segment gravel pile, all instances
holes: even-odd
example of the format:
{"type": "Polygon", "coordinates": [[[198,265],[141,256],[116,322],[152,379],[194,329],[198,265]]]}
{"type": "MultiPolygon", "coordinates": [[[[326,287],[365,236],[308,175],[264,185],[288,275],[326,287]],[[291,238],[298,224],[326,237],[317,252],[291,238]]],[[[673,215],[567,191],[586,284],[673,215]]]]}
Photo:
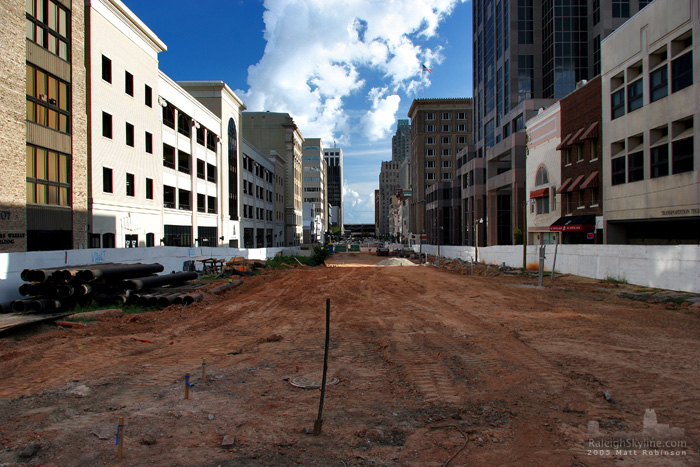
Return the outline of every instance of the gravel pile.
{"type": "Polygon", "coordinates": [[[382,262],[377,263],[377,266],[417,266],[416,264],[405,258],[390,258],[380,261],[382,262]]]}

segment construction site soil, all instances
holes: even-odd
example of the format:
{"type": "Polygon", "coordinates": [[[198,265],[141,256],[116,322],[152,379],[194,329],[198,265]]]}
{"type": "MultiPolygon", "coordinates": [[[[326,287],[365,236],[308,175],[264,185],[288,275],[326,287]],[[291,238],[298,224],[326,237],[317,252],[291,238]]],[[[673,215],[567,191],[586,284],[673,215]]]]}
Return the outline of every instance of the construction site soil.
{"type": "Polygon", "coordinates": [[[698,465],[700,461],[700,313],[695,296],[569,276],[546,279],[544,288],[538,288],[535,276],[506,275],[480,265],[472,277],[468,268],[448,264],[441,267],[367,267],[383,259],[367,254],[336,255],[328,264],[342,267],[303,267],[262,272],[222,296],[206,295],[204,301],[185,308],[174,306],[161,311],[104,318],[88,322],[85,328],[58,328],[53,324],[34,325],[0,336],[0,464],[48,466],[150,465],[165,466],[370,466],[501,466],[698,465]],[[331,303],[329,368],[325,397],[321,435],[304,434],[317,417],[321,390],[296,387],[291,381],[321,381],[327,298],[331,303]],[[123,459],[117,459],[116,433],[119,417],[125,420],[121,439],[123,459]],[[189,399],[185,400],[185,374],[190,374],[189,399]],[[613,443],[617,439],[637,440],[637,444],[613,443]],[[649,446],[650,437],[669,440],[649,446]],[[202,380],[203,358],[208,377],[202,380]]]}

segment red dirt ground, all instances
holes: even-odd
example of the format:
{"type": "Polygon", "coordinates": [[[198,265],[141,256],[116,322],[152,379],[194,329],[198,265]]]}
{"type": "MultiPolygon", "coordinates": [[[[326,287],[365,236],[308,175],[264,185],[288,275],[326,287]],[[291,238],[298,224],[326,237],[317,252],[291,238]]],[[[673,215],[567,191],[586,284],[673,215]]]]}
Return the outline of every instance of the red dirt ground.
{"type": "MultiPolygon", "coordinates": [[[[120,465],[195,466],[283,466],[300,465],[499,466],[698,465],[700,440],[700,314],[696,305],[648,301],[656,292],[636,287],[563,276],[538,289],[534,278],[504,275],[463,276],[460,271],[425,267],[323,267],[273,271],[244,279],[244,284],[221,297],[209,296],[194,306],[93,321],[84,329],[58,329],[49,325],[0,337],[0,465],[81,466],[120,465]],[[645,410],[654,409],[660,423],[684,430],[681,448],[663,448],[673,454],[631,453],[589,444],[588,422],[597,421],[605,438],[641,433],[645,410]],[[321,391],[291,386],[290,379],[307,375],[320,377],[323,361],[326,297],[331,299],[329,375],[340,382],[327,388],[321,436],[305,435],[303,429],[314,425],[321,391]],[[115,435],[119,416],[125,417],[124,460],[116,459],[115,435]],[[184,400],[184,374],[191,373],[190,400],[184,400]],[[221,448],[223,436],[236,437],[232,448],[221,448]],[[201,361],[206,358],[207,382],[201,380],[201,361]]],[[[371,264],[382,259],[367,255],[337,255],[332,262],[371,264]]]]}

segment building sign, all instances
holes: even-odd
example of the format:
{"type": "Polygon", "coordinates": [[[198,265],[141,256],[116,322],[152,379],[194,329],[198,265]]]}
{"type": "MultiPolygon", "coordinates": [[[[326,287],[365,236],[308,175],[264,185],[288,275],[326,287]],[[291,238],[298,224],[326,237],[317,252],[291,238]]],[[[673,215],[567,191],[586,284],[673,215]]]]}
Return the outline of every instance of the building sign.
{"type": "Polygon", "coordinates": [[[662,210],[661,213],[662,216],[693,216],[700,215],[700,208],[692,208],[688,209],[678,209],[662,210]]]}
{"type": "Polygon", "coordinates": [[[6,233],[0,232],[0,245],[10,245],[15,244],[15,241],[19,241],[20,239],[24,239],[26,234],[24,233],[14,232],[6,233]]]}
{"type": "Polygon", "coordinates": [[[405,197],[412,197],[412,190],[403,190],[402,192],[402,196],[405,197]]]}

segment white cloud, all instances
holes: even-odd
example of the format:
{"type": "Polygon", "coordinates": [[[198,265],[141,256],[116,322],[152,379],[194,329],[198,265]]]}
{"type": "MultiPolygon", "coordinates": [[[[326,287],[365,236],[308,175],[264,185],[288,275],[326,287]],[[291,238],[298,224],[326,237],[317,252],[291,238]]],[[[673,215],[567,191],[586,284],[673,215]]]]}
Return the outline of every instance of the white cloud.
{"type": "Polygon", "coordinates": [[[383,97],[387,90],[386,89],[372,88],[369,94],[369,98],[372,102],[372,108],[365,115],[362,120],[363,135],[367,137],[370,141],[376,141],[388,136],[395,121],[395,115],[399,107],[401,97],[395,94],[383,97]]]}
{"type": "Polygon", "coordinates": [[[343,215],[344,223],[374,223],[374,191],[377,187],[376,183],[367,182],[355,183],[349,183],[348,180],[344,180],[343,187],[343,215]]]}
{"type": "Polygon", "coordinates": [[[346,114],[344,106],[349,98],[363,91],[369,78],[361,75],[367,72],[382,76],[381,95],[370,93],[371,109],[361,118],[366,137],[379,138],[386,135],[388,120],[394,121],[400,100],[397,91],[415,93],[420,83],[420,63],[425,62],[429,67],[441,61],[440,49],[425,48],[420,42],[435,36],[437,26],[459,0],[424,0],[407,5],[404,0],[356,0],[348,2],[321,0],[266,0],[264,17],[266,46],[264,55],[259,62],[248,69],[248,92],[237,91],[250,110],[266,110],[291,113],[304,135],[347,143],[347,135],[358,123],[346,114]]]}

